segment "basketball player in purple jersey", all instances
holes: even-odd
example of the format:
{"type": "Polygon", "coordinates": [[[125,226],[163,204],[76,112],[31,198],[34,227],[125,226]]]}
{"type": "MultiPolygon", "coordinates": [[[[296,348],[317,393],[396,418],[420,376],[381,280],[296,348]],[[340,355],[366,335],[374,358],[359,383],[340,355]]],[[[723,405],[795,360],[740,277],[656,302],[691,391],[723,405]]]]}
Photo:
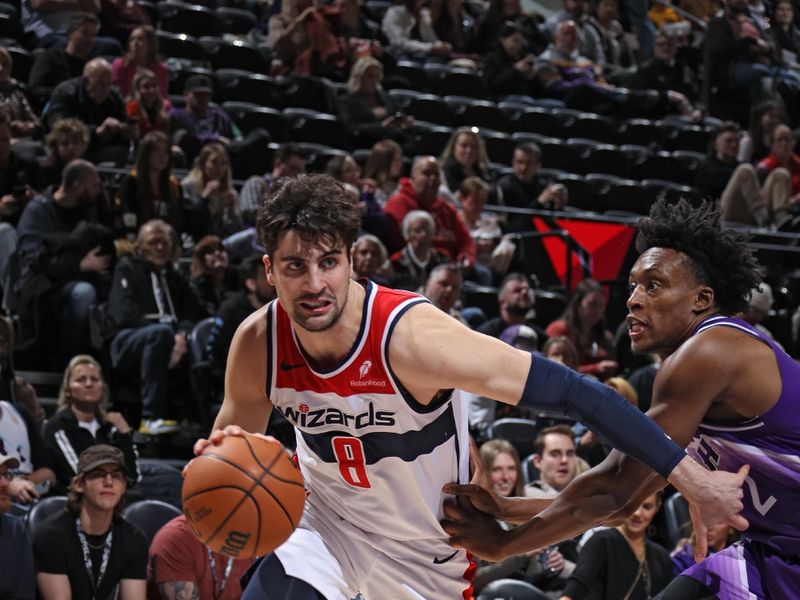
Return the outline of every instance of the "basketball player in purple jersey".
{"type": "Polygon", "coordinates": [[[302,176],[274,184],[259,213],[259,234],[267,253],[264,260],[268,281],[276,286],[278,299],[253,314],[238,329],[230,351],[223,404],[210,439],[197,442],[195,452],[241,430],[263,433],[273,407],[294,423],[297,433],[297,455],[308,493],[303,519],[289,540],[259,564],[242,599],[349,600],[361,592],[367,600],[453,599],[470,597],[471,562],[465,551],[452,549],[439,522],[443,515],[443,484],[469,481],[466,403],[456,387],[499,400],[573,415],[668,479],[704,509],[706,520],[738,523],[743,474],[709,474],[649,420],[603,384],[584,379],[564,367],[470,330],[417,295],[351,279],[351,250],[360,226],[359,211],[341,185],[328,176],[302,176]]]}
{"type": "MultiPolygon", "coordinates": [[[[750,290],[759,282],[756,262],[742,235],[720,227],[718,211],[708,204],[696,209],[683,200],[678,205],[655,204],[649,218],[640,221],[636,248],[642,253],[630,273],[627,321],[633,350],[638,353],[658,353],[664,360],[655,381],[652,409],[647,413],[679,444],[688,448],[690,455],[711,470],[736,471],[749,464],[751,470],[745,480],[745,511],[750,526],[742,533],[742,541],[689,568],[658,597],[664,600],[692,600],[697,598],[795,600],[800,598],[800,365],[761,332],[733,316],[746,308],[750,290]]],[[[540,507],[520,501],[509,507],[475,486],[444,486],[447,492],[465,494],[478,508],[520,521],[530,518],[521,527],[505,532],[464,503],[446,506],[444,528],[452,535],[451,543],[495,560],[568,538],[600,522],[632,513],[644,498],[665,484],[643,464],[614,451],[605,462],[574,480],[547,509],[531,518],[540,507]]],[[[694,558],[699,561],[705,554],[704,544],[694,558]]],[[[704,532],[697,530],[697,540],[706,540],[704,532]]]]}

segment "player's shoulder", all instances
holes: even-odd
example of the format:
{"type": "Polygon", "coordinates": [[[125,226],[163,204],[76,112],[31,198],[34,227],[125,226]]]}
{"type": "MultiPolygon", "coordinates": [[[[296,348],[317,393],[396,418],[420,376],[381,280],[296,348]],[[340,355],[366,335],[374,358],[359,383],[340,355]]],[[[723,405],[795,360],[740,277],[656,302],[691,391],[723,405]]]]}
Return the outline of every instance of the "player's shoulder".
{"type": "Polygon", "coordinates": [[[267,304],[250,314],[238,327],[231,342],[229,359],[235,359],[237,363],[255,361],[263,364],[264,356],[267,347],[266,338],[268,330],[268,317],[271,304],[267,304]]]}

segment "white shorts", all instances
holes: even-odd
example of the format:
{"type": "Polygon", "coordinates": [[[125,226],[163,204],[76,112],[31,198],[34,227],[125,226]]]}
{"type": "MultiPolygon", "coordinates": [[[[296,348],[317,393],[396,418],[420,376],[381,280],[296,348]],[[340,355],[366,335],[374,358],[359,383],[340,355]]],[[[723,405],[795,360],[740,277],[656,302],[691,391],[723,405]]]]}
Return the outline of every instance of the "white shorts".
{"type": "MultiPolygon", "coordinates": [[[[328,600],[351,600],[360,593],[367,600],[377,600],[389,598],[393,600],[455,600],[472,597],[471,580],[475,567],[465,551],[452,548],[444,537],[401,542],[361,530],[326,508],[314,505],[308,498],[300,524],[287,541],[275,551],[287,575],[303,580],[314,587],[328,600]]],[[[392,518],[386,515],[376,515],[377,524],[383,518],[392,518]]]]}

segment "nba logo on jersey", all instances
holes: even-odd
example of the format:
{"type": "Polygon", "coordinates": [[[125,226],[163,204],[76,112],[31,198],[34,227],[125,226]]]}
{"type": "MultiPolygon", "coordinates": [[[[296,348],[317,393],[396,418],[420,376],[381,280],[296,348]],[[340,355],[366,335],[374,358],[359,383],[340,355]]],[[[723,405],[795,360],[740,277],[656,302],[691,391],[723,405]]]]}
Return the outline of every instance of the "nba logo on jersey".
{"type": "Polygon", "coordinates": [[[372,366],[372,362],[369,360],[365,360],[361,365],[359,369],[359,377],[362,379],[366,376],[372,366]]]}

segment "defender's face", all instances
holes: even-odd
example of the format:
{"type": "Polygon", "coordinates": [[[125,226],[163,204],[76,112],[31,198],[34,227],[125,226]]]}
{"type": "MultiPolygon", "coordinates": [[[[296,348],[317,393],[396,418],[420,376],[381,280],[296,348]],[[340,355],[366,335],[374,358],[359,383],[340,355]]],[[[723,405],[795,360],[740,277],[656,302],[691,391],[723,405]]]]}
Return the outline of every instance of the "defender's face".
{"type": "Polygon", "coordinates": [[[264,258],[268,283],[275,287],[279,301],[291,318],[297,325],[310,332],[326,330],[336,324],[347,301],[349,289],[351,266],[348,253],[342,240],[336,240],[333,244],[324,239],[313,241],[303,240],[297,232],[290,230],[282,235],[274,255],[264,258]]]}
{"type": "Polygon", "coordinates": [[[696,323],[699,293],[704,289],[711,291],[696,281],[686,255],[674,249],[653,247],[641,255],[632,268],[629,280],[629,290],[627,323],[633,352],[638,354],[655,353],[668,356],[690,336],[696,323]]]}

